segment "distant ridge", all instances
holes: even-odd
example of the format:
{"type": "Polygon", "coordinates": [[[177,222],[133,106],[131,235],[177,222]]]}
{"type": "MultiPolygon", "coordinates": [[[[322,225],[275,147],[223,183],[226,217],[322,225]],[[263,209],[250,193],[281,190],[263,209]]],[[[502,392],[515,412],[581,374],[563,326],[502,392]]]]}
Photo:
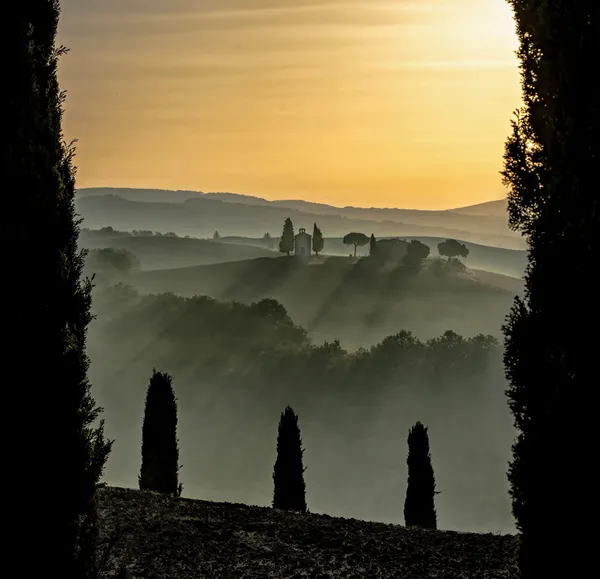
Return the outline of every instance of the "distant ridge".
{"type": "Polygon", "coordinates": [[[436,214],[451,213],[459,213],[467,215],[496,215],[507,210],[507,199],[502,199],[485,202],[463,207],[453,208],[444,210],[406,209],[394,207],[358,207],[350,205],[340,206],[298,199],[292,199],[270,200],[257,196],[228,192],[208,192],[183,190],[107,187],[93,187],[78,189],[79,196],[102,195],[117,195],[127,199],[141,201],[182,202],[192,198],[205,197],[227,202],[257,205],[274,205],[302,210],[320,208],[321,210],[334,212],[338,215],[340,210],[371,211],[391,212],[395,211],[408,212],[420,212],[436,214]]]}
{"type": "Polygon", "coordinates": [[[507,212],[507,199],[496,200],[482,203],[460,208],[453,209],[448,211],[465,215],[480,216],[488,215],[493,216],[506,216],[507,212]]]}
{"type": "Polygon", "coordinates": [[[211,236],[215,229],[222,235],[262,236],[266,232],[277,238],[280,234],[283,220],[290,216],[296,227],[310,228],[317,221],[326,236],[342,236],[351,231],[360,231],[377,236],[428,236],[460,239],[481,244],[514,249],[524,249],[524,243],[520,235],[509,229],[506,211],[502,210],[503,200],[454,210],[433,211],[385,208],[335,207],[331,205],[299,200],[285,200],[269,201],[263,198],[231,193],[206,193],[190,191],[172,191],[156,189],[96,188],[79,190],[76,202],[78,211],[85,220],[85,227],[96,228],[110,225],[118,229],[147,229],[167,231],[198,236],[211,236]]]}

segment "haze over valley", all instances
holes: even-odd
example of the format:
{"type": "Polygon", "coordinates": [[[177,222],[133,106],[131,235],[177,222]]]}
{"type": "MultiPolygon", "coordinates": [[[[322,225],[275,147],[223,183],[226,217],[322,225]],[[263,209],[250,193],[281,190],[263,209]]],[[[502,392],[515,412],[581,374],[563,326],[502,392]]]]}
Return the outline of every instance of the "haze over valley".
{"type": "Polygon", "coordinates": [[[149,368],[156,367],[173,373],[180,406],[181,478],[188,496],[263,505],[270,504],[269,482],[273,458],[273,422],[284,405],[291,404],[301,417],[306,463],[307,499],[315,512],[395,523],[401,520],[400,496],[407,469],[396,449],[411,424],[420,419],[429,425],[439,489],[437,508],[442,529],[513,532],[505,473],[513,431],[508,410],[502,403],[505,385],[501,363],[500,330],[515,295],[523,292],[522,274],[527,260],[519,239],[507,229],[504,201],[446,211],[347,208],[297,201],[272,202],[242,195],[153,190],[93,189],[79,191],[77,206],[84,220],[79,244],[89,250],[87,274],[95,273],[94,308],[97,317],[90,329],[91,376],[107,415],[107,432],[120,441],[107,465],[106,478],[112,484],[135,487],[144,391],[149,368]],[[279,251],[283,221],[290,217],[296,234],[302,226],[312,233],[315,222],[323,234],[323,250],[307,259],[279,251]],[[373,234],[381,248],[404,247],[405,239],[427,249],[428,257],[413,262],[393,254],[375,259],[370,245],[345,245],[343,236],[355,230],[373,234]],[[468,256],[449,258],[438,253],[447,233],[456,233],[468,256]],[[356,499],[366,486],[373,490],[368,498],[356,499]]]}

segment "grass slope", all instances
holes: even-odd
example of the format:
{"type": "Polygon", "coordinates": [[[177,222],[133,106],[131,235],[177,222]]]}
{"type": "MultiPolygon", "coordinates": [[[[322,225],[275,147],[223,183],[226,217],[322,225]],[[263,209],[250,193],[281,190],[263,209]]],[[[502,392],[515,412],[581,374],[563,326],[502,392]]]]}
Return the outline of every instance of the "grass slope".
{"type": "Polygon", "coordinates": [[[329,257],[304,265],[294,258],[281,257],[231,262],[206,266],[144,272],[131,276],[128,282],[141,293],[156,293],[171,292],[182,296],[207,295],[220,300],[250,302],[268,297],[279,300],[288,310],[293,319],[307,329],[316,340],[340,338],[345,346],[351,348],[372,344],[402,329],[408,329],[425,338],[439,335],[450,328],[465,336],[481,333],[499,335],[506,313],[511,307],[514,292],[467,277],[436,278],[431,271],[425,271],[414,277],[397,278],[392,274],[357,275],[353,260],[346,257],[329,257]]]}
{"type": "Polygon", "coordinates": [[[115,235],[98,231],[84,231],[80,239],[80,245],[88,249],[102,248],[106,247],[129,250],[139,258],[142,270],[159,270],[163,269],[205,265],[263,257],[277,257],[282,254],[268,249],[246,244],[221,243],[216,241],[200,239],[173,237],[115,235]]]}
{"type": "Polygon", "coordinates": [[[100,490],[100,540],[107,541],[112,531],[120,528],[121,534],[110,553],[100,577],[113,577],[119,567],[124,566],[136,577],[191,579],[204,578],[243,579],[274,578],[287,579],[316,578],[380,578],[509,579],[518,577],[515,559],[516,540],[514,536],[421,530],[314,514],[304,515],[279,512],[269,508],[166,497],[153,493],[117,488],[100,490]]]}

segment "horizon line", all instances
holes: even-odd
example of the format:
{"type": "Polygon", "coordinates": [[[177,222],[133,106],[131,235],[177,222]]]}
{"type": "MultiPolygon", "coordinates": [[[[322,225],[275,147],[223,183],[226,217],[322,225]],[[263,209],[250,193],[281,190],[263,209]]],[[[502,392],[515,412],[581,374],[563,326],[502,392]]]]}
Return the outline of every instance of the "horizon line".
{"type": "Polygon", "coordinates": [[[300,198],[270,199],[256,195],[226,191],[205,191],[190,189],[171,189],[155,187],[102,186],[87,186],[83,187],[76,187],[76,192],[80,190],[109,189],[140,191],[149,191],[191,193],[207,196],[208,195],[223,194],[251,198],[271,203],[300,202],[328,206],[337,209],[393,210],[431,212],[450,212],[506,200],[506,197],[493,199],[467,205],[453,206],[447,208],[435,209],[406,208],[400,207],[363,206],[349,205],[342,206],[318,201],[312,201],[300,198]]]}

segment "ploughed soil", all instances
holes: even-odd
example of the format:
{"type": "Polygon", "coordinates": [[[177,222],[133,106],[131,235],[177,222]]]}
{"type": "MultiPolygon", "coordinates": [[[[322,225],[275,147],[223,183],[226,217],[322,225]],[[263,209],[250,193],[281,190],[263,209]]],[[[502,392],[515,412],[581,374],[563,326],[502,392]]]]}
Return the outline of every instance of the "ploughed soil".
{"type": "Polygon", "coordinates": [[[237,579],[279,578],[284,579],[319,578],[397,578],[482,579],[517,578],[516,536],[423,530],[393,525],[332,517],[325,515],[281,512],[269,508],[168,497],[145,491],[108,487],[100,491],[99,517],[100,521],[99,554],[102,578],[114,577],[120,572],[123,577],[162,579],[214,578],[237,579]]]}

